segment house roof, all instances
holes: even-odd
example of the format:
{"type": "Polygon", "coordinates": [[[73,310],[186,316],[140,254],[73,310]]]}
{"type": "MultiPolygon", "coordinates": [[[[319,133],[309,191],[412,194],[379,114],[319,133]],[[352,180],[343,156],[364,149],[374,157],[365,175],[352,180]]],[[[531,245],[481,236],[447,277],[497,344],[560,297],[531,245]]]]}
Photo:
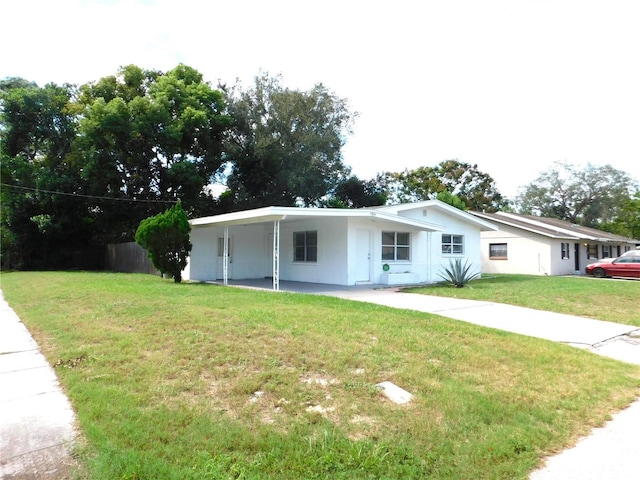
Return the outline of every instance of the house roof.
{"type": "Polygon", "coordinates": [[[494,222],[552,238],[572,240],[584,240],[601,242],[606,243],[625,243],[634,244],[639,242],[637,240],[596,229],[575,224],[565,221],[551,218],[505,212],[490,213],[478,212],[470,212],[476,216],[494,222]]]}
{"type": "Polygon", "coordinates": [[[377,207],[378,211],[383,211],[395,214],[409,210],[426,209],[438,209],[456,217],[462,220],[476,225],[482,231],[492,231],[497,230],[495,225],[471,214],[475,212],[467,212],[459,209],[439,200],[427,200],[418,202],[400,204],[377,207]]]}
{"type": "Polygon", "coordinates": [[[379,209],[349,209],[282,207],[273,206],[255,209],[229,213],[206,217],[197,218],[190,221],[191,226],[195,228],[213,226],[222,226],[241,225],[277,221],[297,220],[315,218],[360,218],[384,221],[408,226],[426,231],[445,231],[444,226],[399,216],[379,209]]]}

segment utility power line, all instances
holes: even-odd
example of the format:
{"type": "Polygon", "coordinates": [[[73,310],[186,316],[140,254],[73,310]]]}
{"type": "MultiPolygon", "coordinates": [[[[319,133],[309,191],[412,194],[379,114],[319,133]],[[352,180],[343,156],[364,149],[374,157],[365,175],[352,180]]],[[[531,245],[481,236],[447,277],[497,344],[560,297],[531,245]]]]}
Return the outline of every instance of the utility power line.
{"type": "Polygon", "coordinates": [[[73,197],[90,199],[115,201],[149,203],[159,203],[172,204],[177,202],[174,200],[155,200],[151,199],[147,200],[110,197],[89,195],[47,190],[13,185],[2,183],[0,183],[0,186],[22,191],[27,192],[31,192],[52,194],[69,196],[73,197]]]}

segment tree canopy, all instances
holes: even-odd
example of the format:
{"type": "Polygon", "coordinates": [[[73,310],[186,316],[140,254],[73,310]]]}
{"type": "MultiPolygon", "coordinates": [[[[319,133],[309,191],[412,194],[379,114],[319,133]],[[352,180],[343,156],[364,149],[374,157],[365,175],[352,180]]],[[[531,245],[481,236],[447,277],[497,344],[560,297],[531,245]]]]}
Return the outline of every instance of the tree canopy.
{"type": "Polygon", "coordinates": [[[120,69],[117,74],[79,87],[49,84],[42,88],[23,79],[8,79],[0,82],[0,152],[2,163],[2,212],[3,265],[7,266],[8,258],[14,268],[38,268],[55,266],[76,254],[77,249],[87,245],[132,240],[139,222],[179,200],[190,214],[209,214],[214,203],[207,189],[223,162],[223,136],[231,123],[226,108],[224,92],[212,88],[195,69],[181,64],[166,73],[146,70],[130,65],[120,69]]]}
{"type": "Polygon", "coordinates": [[[560,219],[586,226],[597,227],[611,222],[621,213],[623,206],[638,188],[637,183],[628,174],[609,165],[597,166],[590,164],[583,168],[564,162],[556,162],[551,169],[540,174],[534,181],[523,187],[516,200],[518,212],[560,219]]]}
{"type": "Polygon", "coordinates": [[[78,101],[83,108],[75,152],[87,193],[96,196],[152,201],[134,203],[125,211],[102,206],[104,218],[109,218],[105,235],[114,229],[130,239],[140,220],[157,211],[159,205],[152,202],[181,200],[186,210],[192,213],[201,213],[201,198],[206,195],[205,186],[211,183],[222,163],[223,135],[232,121],[225,111],[224,94],[205,83],[201,74],[192,68],[181,65],[164,74],[130,65],[121,69],[117,76],[106,77],[93,84],[82,86],[78,101]]]}
{"type": "Polygon", "coordinates": [[[341,149],[350,130],[354,115],[349,111],[346,100],[339,98],[320,83],[307,91],[295,90],[283,87],[281,77],[270,77],[266,72],[255,77],[253,86],[245,90],[239,84],[229,90],[229,111],[234,123],[226,142],[225,157],[230,168],[226,181],[235,205],[242,208],[272,205],[287,206],[302,205],[306,206],[315,205],[342,179],[348,175],[349,169],[343,164],[341,149]]]}
{"type": "Polygon", "coordinates": [[[495,181],[490,175],[479,170],[477,166],[456,160],[446,160],[433,167],[427,166],[392,174],[394,195],[396,201],[401,203],[415,201],[434,199],[442,192],[447,191],[463,202],[467,209],[479,211],[494,212],[499,210],[507,204],[495,185],[495,181]]]}

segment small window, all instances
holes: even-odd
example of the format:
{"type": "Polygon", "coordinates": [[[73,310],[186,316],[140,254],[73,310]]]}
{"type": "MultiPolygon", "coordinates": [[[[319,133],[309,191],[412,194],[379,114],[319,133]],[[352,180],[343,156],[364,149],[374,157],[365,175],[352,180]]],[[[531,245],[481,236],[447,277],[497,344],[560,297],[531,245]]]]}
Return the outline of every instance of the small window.
{"type": "Polygon", "coordinates": [[[603,245],[602,248],[602,254],[603,258],[610,258],[613,256],[612,253],[612,247],[608,245],[603,245]]]}
{"type": "Polygon", "coordinates": [[[460,255],[464,254],[464,239],[462,235],[442,234],[442,253],[445,254],[460,255]]]}
{"type": "Polygon", "coordinates": [[[410,233],[406,232],[388,232],[382,231],[382,260],[395,261],[410,261],[410,233]]]}
{"type": "Polygon", "coordinates": [[[569,259],[570,257],[569,243],[567,243],[563,242],[562,244],[561,242],[561,259],[569,259]]]}
{"type": "Polygon", "coordinates": [[[317,262],[317,231],[306,231],[302,232],[294,232],[294,262],[317,262]]]}
{"type": "Polygon", "coordinates": [[[489,258],[498,260],[501,259],[507,260],[507,243],[496,243],[489,245],[489,258]]]}
{"type": "Polygon", "coordinates": [[[587,258],[589,259],[594,258],[598,259],[598,246],[594,244],[588,244],[587,247],[587,258]]]}

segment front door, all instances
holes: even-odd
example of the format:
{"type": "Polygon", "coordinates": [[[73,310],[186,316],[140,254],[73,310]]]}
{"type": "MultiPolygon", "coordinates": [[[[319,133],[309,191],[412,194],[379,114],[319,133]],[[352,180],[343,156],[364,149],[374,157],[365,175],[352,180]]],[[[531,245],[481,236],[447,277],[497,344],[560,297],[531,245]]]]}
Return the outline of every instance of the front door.
{"type": "Polygon", "coordinates": [[[368,230],[358,229],[356,235],[356,282],[370,282],[371,280],[370,276],[371,268],[371,232],[368,230]]]}
{"type": "Polygon", "coordinates": [[[575,242],[574,247],[574,257],[575,267],[575,271],[580,271],[580,260],[579,256],[580,248],[580,244],[575,242]]]}

